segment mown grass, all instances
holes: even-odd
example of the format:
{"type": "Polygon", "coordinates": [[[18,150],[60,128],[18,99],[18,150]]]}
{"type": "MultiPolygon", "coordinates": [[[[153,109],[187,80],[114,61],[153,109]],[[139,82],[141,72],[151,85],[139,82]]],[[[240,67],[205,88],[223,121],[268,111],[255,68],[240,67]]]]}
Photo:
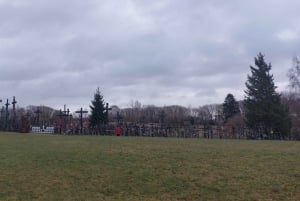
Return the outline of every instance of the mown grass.
{"type": "Polygon", "coordinates": [[[0,137],[0,200],[165,200],[269,200],[300,200],[300,142],[280,141],[213,140],[193,139],[124,137],[86,136],[60,136],[21,134],[8,134],[2,133],[0,137]]]}

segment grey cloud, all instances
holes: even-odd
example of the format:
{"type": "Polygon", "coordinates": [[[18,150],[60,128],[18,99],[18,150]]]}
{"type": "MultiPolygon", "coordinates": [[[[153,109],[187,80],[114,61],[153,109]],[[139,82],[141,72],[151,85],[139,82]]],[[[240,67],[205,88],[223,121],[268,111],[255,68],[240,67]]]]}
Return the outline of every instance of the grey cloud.
{"type": "Polygon", "coordinates": [[[0,5],[0,80],[1,99],[15,95],[20,98],[19,103],[23,105],[34,104],[43,104],[58,107],[64,104],[68,104],[75,108],[84,105],[88,106],[97,86],[102,90],[106,101],[125,107],[131,100],[139,99],[143,104],[157,104],[162,105],[177,104],[198,106],[211,103],[222,102],[227,93],[234,93],[239,98],[243,98],[244,84],[254,57],[260,51],[266,54],[266,60],[272,62],[275,81],[282,87],[287,81],[285,73],[290,66],[292,56],[299,54],[300,31],[298,10],[300,3],[292,0],[287,2],[266,0],[258,2],[229,0],[225,2],[202,0],[194,0],[182,1],[178,0],[148,1],[127,0],[123,1],[95,0],[80,1],[54,0],[1,0],[0,5]]]}

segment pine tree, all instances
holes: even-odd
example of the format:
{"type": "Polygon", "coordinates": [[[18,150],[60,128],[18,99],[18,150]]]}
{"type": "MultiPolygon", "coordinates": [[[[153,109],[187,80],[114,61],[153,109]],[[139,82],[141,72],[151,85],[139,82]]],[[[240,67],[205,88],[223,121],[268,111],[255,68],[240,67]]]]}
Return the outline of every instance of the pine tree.
{"type": "Polygon", "coordinates": [[[230,118],[234,116],[236,114],[240,112],[239,107],[239,106],[238,102],[237,102],[232,94],[228,94],[225,99],[224,103],[223,104],[223,115],[224,113],[225,122],[230,118]]]}
{"type": "Polygon", "coordinates": [[[256,137],[261,137],[264,135],[269,138],[278,138],[284,135],[288,135],[290,130],[290,122],[288,114],[288,109],[281,103],[280,96],[276,91],[276,87],[274,83],[273,75],[270,74],[271,64],[267,64],[264,59],[264,57],[260,52],[255,60],[255,66],[257,67],[250,66],[251,71],[252,75],[250,77],[248,74],[248,79],[246,83],[246,97],[244,101],[245,111],[245,121],[247,126],[252,129],[256,132],[256,137]]]}
{"type": "Polygon", "coordinates": [[[96,92],[94,95],[94,99],[91,101],[92,105],[90,105],[91,113],[90,117],[89,118],[90,127],[100,129],[102,124],[103,125],[106,122],[105,107],[103,96],[102,96],[99,88],[97,88],[96,92]]]}

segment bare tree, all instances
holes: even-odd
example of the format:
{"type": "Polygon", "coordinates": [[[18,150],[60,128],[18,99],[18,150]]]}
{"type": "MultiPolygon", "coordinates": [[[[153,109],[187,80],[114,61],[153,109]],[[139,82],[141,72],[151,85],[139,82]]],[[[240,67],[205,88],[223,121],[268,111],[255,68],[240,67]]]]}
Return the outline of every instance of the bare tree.
{"type": "Polygon", "coordinates": [[[183,124],[184,120],[188,118],[190,113],[188,109],[184,107],[176,105],[172,106],[166,106],[163,108],[165,115],[166,122],[172,125],[176,125],[177,126],[181,124],[183,124]]]}
{"type": "Polygon", "coordinates": [[[282,101],[284,104],[288,105],[289,109],[290,117],[292,122],[291,135],[292,136],[288,136],[292,139],[295,139],[300,140],[300,98],[298,95],[297,97],[295,93],[283,93],[281,97],[282,101]]]}
{"type": "Polygon", "coordinates": [[[290,83],[289,84],[290,89],[297,95],[299,96],[300,92],[300,61],[298,57],[294,57],[293,60],[293,67],[289,69],[288,74],[289,79],[290,83]]]}
{"type": "Polygon", "coordinates": [[[220,105],[216,104],[212,104],[208,105],[205,105],[201,107],[201,109],[204,113],[206,115],[205,119],[210,120],[214,120],[220,109],[220,105]]]}
{"type": "Polygon", "coordinates": [[[291,138],[296,139],[300,139],[300,110],[300,61],[299,59],[296,55],[293,59],[293,66],[289,69],[288,73],[289,81],[289,87],[290,91],[288,93],[284,93],[281,97],[282,99],[289,107],[290,116],[292,121],[291,138]]]}
{"type": "Polygon", "coordinates": [[[158,122],[158,114],[159,108],[153,105],[149,105],[144,107],[142,113],[143,121],[154,123],[154,122],[158,122]]]}

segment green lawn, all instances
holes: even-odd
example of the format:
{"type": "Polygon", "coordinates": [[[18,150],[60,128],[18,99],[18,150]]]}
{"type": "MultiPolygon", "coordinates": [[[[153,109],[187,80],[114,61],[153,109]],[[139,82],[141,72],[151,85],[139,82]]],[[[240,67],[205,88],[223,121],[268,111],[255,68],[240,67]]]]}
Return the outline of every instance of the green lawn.
{"type": "Polygon", "coordinates": [[[300,200],[300,142],[290,141],[264,141],[187,139],[167,138],[84,136],[62,136],[19,134],[2,134],[0,136],[0,200],[118,200],[186,200],[261,200],[265,201],[282,200],[300,200]]]}

